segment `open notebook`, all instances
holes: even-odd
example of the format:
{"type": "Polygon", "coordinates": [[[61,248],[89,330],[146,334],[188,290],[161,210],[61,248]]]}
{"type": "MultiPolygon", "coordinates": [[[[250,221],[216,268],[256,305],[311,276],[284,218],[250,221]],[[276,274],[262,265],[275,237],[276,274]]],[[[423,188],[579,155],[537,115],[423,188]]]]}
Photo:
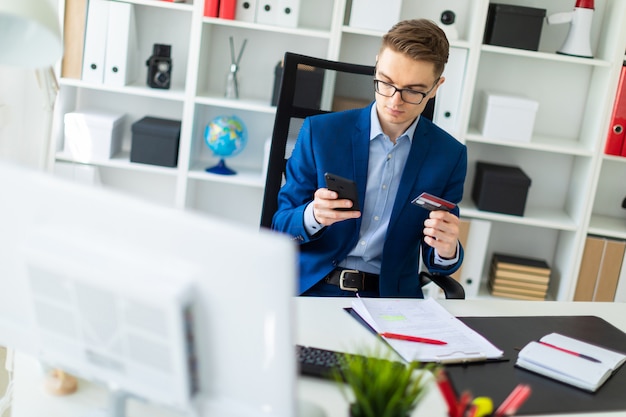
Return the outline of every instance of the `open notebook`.
{"type": "Polygon", "coordinates": [[[626,355],[556,333],[552,333],[543,337],[538,341],[530,341],[519,353],[516,366],[523,368],[560,381],[586,390],[594,392],[626,361],[626,355]]]}
{"type": "Polygon", "coordinates": [[[485,338],[452,315],[433,298],[424,300],[418,299],[355,298],[352,303],[352,309],[406,361],[449,363],[467,362],[501,358],[504,353],[485,338]],[[424,343],[382,336],[385,332],[412,338],[424,338],[444,342],[445,344],[424,343]]]}

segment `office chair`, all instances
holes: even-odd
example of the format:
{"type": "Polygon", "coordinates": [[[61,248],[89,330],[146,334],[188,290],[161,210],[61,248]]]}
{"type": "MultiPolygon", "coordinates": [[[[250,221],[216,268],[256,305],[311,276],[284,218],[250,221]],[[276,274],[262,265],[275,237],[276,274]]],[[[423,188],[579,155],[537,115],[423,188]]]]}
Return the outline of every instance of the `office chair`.
{"type": "MultiPolygon", "coordinates": [[[[277,210],[277,197],[284,180],[284,174],[287,160],[300,128],[304,119],[309,116],[358,107],[364,107],[374,100],[374,95],[372,81],[375,67],[326,60],[287,52],[284,57],[280,87],[275,89],[273,101],[277,106],[274,127],[270,147],[260,225],[266,228],[271,228],[273,215],[277,210]],[[327,93],[329,86],[334,86],[332,95],[327,93]]],[[[420,282],[422,286],[432,282],[443,290],[447,299],[465,299],[465,293],[461,284],[452,277],[420,271],[420,282]]],[[[431,99],[422,115],[432,120],[434,104],[431,99]]]]}

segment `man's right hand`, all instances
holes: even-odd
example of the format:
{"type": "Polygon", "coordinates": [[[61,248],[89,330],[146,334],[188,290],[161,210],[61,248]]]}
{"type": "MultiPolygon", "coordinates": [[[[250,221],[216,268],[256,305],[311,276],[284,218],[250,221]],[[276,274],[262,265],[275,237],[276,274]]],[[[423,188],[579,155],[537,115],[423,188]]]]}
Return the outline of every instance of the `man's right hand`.
{"type": "Polygon", "coordinates": [[[348,199],[338,199],[338,195],[337,193],[326,188],[320,188],[315,193],[313,203],[313,213],[317,222],[325,226],[329,226],[337,222],[349,219],[359,218],[361,215],[361,211],[351,210],[345,210],[352,207],[352,201],[348,199]],[[343,210],[336,210],[341,207],[343,210]]]}

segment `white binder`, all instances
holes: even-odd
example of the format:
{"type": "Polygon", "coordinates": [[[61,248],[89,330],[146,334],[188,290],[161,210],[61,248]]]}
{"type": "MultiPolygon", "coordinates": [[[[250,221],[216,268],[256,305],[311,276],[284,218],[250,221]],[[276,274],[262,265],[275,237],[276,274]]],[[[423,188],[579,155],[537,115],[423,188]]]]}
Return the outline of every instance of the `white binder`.
{"type": "Polygon", "coordinates": [[[236,6],[236,10],[235,19],[239,21],[251,22],[255,22],[256,18],[257,10],[257,4],[260,2],[256,0],[238,0],[236,6]]]}
{"type": "Polygon", "coordinates": [[[278,7],[279,3],[278,0],[258,0],[257,7],[257,12],[256,19],[257,23],[271,25],[276,25],[278,18],[278,7]]]}
{"type": "Polygon", "coordinates": [[[480,285],[483,277],[484,261],[486,257],[491,228],[491,222],[486,220],[476,219],[471,220],[466,243],[464,247],[465,254],[462,269],[460,275],[460,281],[465,290],[466,298],[475,298],[479,295],[480,285]]]}
{"type": "Polygon", "coordinates": [[[276,9],[277,17],[276,24],[279,26],[295,28],[298,26],[298,22],[300,9],[300,0],[278,0],[277,11],[276,9]]]}
{"type": "MultiPolygon", "coordinates": [[[[470,222],[466,240],[463,244],[464,252],[464,257],[461,270],[455,277],[462,285],[464,289],[466,299],[471,299],[479,297],[480,288],[483,275],[484,263],[486,257],[491,228],[491,222],[486,220],[478,219],[465,220],[470,222]]],[[[431,282],[422,288],[425,298],[445,298],[445,295],[441,289],[431,282]]],[[[420,255],[420,271],[426,270],[420,255]]]]}
{"type": "Polygon", "coordinates": [[[105,57],[104,84],[108,85],[121,87],[135,80],[137,73],[136,59],[137,55],[136,49],[137,45],[134,9],[132,4],[123,2],[109,1],[109,13],[105,57]]]}
{"type": "Polygon", "coordinates": [[[445,77],[445,82],[438,90],[436,95],[433,121],[440,127],[452,135],[458,138],[460,131],[458,114],[460,109],[460,105],[467,58],[467,49],[451,47],[449,51],[449,57],[448,62],[442,75],[445,77]]]}
{"type": "Polygon", "coordinates": [[[108,26],[108,21],[109,5],[107,0],[90,0],[88,7],[82,70],[82,80],[89,83],[102,84],[104,79],[105,52],[108,26]]]}
{"type": "Polygon", "coordinates": [[[349,23],[351,27],[374,30],[382,32],[386,32],[395,24],[399,21],[402,3],[402,0],[352,0],[352,4],[349,23]]]}

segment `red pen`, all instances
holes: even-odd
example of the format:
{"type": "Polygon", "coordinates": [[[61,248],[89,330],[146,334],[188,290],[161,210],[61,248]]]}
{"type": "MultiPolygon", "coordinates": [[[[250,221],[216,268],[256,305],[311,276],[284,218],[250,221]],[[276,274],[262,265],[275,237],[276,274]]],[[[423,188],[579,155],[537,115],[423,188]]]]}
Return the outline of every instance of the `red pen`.
{"type": "Polygon", "coordinates": [[[384,332],[379,335],[385,338],[401,340],[416,342],[422,343],[439,345],[443,345],[447,344],[447,342],[439,340],[415,336],[406,335],[388,332],[384,332]]]}
{"type": "Polygon", "coordinates": [[[510,416],[514,415],[517,411],[531,394],[531,389],[529,385],[523,384],[518,384],[509,395],[502,403],[495,412],[494,417],[501,417],[510,416]]]}
{"type": "Polygon", "coordinates": [[[458,415],[459,409],[459,402],[454,390],[451,385],[449,380],[446,375],[445,370],[439,369],[436,373],[435,377],[437,385],[448,407],[448,413],[449,417],[462,417],[458,415]]]}
{"type": "Polygon", "coordinates": [[[563,352],[594,362],[599,363],[601,363],[601,361],[597,359],[587,355],[580,353],[567,349],[557,346],[551,344],[540,340],[537,342],[545,346],[550,347],[563,352]]]}

